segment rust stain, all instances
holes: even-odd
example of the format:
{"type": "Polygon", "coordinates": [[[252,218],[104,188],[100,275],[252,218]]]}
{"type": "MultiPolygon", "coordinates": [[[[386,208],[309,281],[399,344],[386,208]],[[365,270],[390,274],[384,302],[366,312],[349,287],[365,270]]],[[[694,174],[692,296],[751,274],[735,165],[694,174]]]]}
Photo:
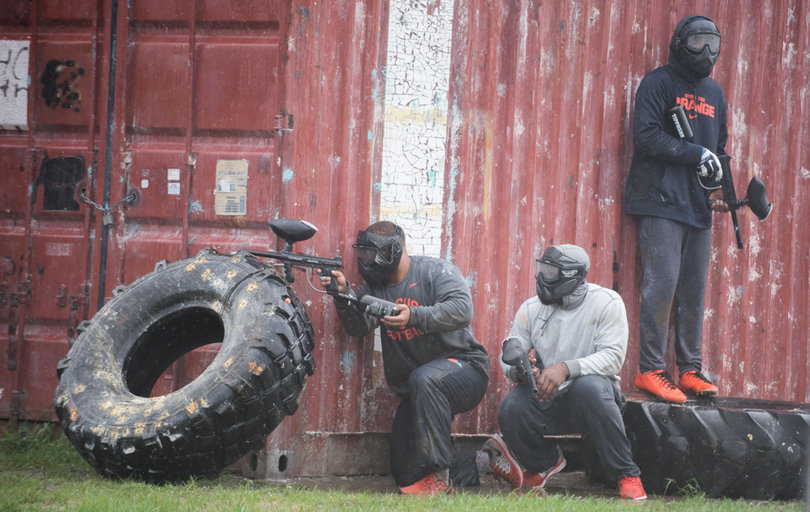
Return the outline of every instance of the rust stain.
{"type": "Polygon", "coordinates": [[[247,286],[247,291],[253,292],[259,289],[259,285],[257,283],[253,282],[247,286]]]}
{"type": "Polygon", "coordinates": [[[248,301],[245,299],[243,299],[239,301],[237,308],[240,310],[242,310],[246,308],[248,304],[248,301]]]}
{"type": "Polygon", "coordinates": [[[223,364],[224,368],[229,368],[232,364],[234,360],[234,359],[233,355],[232,357],[228,358],[228,360],[223,364]]]}
{"type": "Polygon", "coordinates": [[[75,421],[78,417],[78,412],[75,408],[71,407],[70,410],[70,419],[71,421],[75,421]]]}
{"type": "Polygon", "coordinates": [[[206,269],[202,276],[201,275],[202,280],[206,282],[211,280],[214,276],[214,274],[210,269],[206,269]]]}
{"type": "Polygon", "coordinates": [[[87,387],[86,385],[81,384],[76,386],[73,389],[73,393],[75,394],[79,394],[85,391],[87,387]]]}
{"type": "Polygon", "coordinates": [[[229,280],[236,276],[238,273],[238,271],[234,269],[234,270],[229,271],[226,276],[229,280]]]}
{"type": "Polygon", "coordinates": [[[195,262],[191,262],[185,267],[185,271],[188,272],[189,272],[195,269],[196,268],[196,264],[195,262]]]}

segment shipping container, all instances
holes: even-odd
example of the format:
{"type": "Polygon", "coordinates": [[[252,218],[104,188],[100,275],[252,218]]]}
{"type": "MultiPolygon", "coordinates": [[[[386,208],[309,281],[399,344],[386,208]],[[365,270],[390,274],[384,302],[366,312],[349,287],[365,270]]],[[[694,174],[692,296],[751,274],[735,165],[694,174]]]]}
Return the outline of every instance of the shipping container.
{"type": "MultiPolygon", "coordinates": [[[[460,267],[473,290],[474,333],[493,359],[489,390],[480,407],[455,419],[454,434],[475,438],[495,431],[497,406],[509,388],[495,361],[518,306],[534,293],[534,260],[548,244],[574,243],[588,250],[593,264],[588,280],[619,291],[627,306],[631,337],[621,378],[626,391],[637,371],[640,272],[634,219],[623,215],[623,192],[633,151],[632,128],[635,91],[644,75],[666,62],[671,31],[684,14],[703,13],[715,20],[723,35],[722,53],[712,75],[724,88],[729,112],[729,151],[739,196],[753,175],[764,181],[775,210],[763,223],[744,208],[738,214],[745,250],[737,250],[729,216],[715,215],[703,335],[704,370],[727,396],[809,402],[810,301],[810,200],[810,6],[799,0],[751,2],[562,0],[550,2],[457,0],[453,2],[189,0],[8,0],[0,14],[0,419],[52,421],[56,370],[82,326],[117,290],[152,270],[159,261],[186,258],[209,246],[219,251],[282,249],[266,222],[280,218],[302,218],[319,226],[318,234],[295,250],[328,257],[342,255],[349,280],[359,282],[351,245],[358,230],[379,219],[395,220],[406,228],[410,253],[445,257],[460,267]]],[[[308,306],[317,337],[316,372],[309,380],[298,411],[269,436],[266,451],[246,458],[242,470],[252,476],[387,472],[387,441],[396,401],[385,383],[378,341],[346,337],[329,299],[299,273],[294,288],[308,306]]],[[[218,350],[213,344],[182,357],[162,375],[152,394],[165,394],[181,388],[203,370],[218,350]]],[[[666,359],[670,372],[675,366],[672,346],[666,359]]]]}

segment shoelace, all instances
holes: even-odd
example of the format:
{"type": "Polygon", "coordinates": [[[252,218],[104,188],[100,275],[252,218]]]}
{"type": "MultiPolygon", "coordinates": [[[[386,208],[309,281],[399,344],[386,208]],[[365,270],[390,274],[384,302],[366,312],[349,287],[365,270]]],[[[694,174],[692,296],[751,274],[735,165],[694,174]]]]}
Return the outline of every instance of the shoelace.
{"type": "Polygon", "coordinates": [[[668,372],[663,371],[654,374],[655,378],[657,378],[661,383],[663,385],[669,389],[669,390],[673,390],[677,389],[671,377],[668,372]]]}
{"type": "Polygon", "coordinates": [[[510,474],[512,467],[508,460],[503,456],[499,456],[494,459],[493,463],[496,467],[500,471],[505,474],[510,474]]]}
{"type": "Polygon", "coordinates": [[[696,371],[692,373],[692,376],[699,379],[708,384],[712,384],[711,381],[704,376],[699,372],[696,371]]]}

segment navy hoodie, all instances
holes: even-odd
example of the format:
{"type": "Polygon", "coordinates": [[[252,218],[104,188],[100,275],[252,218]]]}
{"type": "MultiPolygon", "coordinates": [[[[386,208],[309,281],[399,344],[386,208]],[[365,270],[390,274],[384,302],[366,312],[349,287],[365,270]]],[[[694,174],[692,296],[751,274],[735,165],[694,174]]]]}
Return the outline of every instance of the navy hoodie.
{"type": "MultiPolygon", "coordinates": [[[[636,93],[634,121],[634,152],[625,193],[625,213],[629,215],[644,215],[661,217],[684,223],[699,229],[711,228],[711,211],[708,207],[708,197],[711,191],[701,186],[696,174],[704,146],[717,155],[724,155],[728,135],[726,123],[726,104],[722,89],[712,78],[697,78],[677,60],[674,35],[670,44],[668,64],[658,68],[643,78],[636,93]],[[694,136],[692,143],[679,138],[667,111],[678,104],[684,105],[694,136]]],[[[673,34],[678,34],[693,17],[681,21],[673,34]]]]}

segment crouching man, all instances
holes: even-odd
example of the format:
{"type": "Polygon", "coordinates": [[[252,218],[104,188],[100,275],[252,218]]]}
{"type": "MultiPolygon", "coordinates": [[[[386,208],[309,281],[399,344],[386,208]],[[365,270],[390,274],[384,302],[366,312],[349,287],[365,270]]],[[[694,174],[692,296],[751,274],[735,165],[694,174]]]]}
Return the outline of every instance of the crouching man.
{"type": "Polygon", "coordinates": [[[515,338],[527,354],[534,348],[536,357],[530,358],[538,391],[535,397],[529,381],[504,362],[502,351],[499,361],[505,375],[519,384],[506,395],[499,405],[498,422],[502,436],[497,434],[485,442],[483,450],[488,453],[492,470],[516,489],[526,487],[541,490],[550,476],[562,470],[567,462],[555,441],[545,439],[544,435],[587,433],[594,438],[600,461],[608,477],[617,482],[620,495],[623,499],[644,500],[646,495],[640,480],[640,470],[633,461],[630,443],[626,435],[622,418],[624,400],[619,387],[619,375],[627,348],[628,328],[624,303],[615,291],[585,282],[590,263],[586,250],[574,245],[559,245],[548,248],[537,262],[536,283],[537,297],[529,298],[519,309],[508,338],[515,338]]]}
{"type": "MultiPolygon", "coordinates": [[[[369,295],[396,303],[394,315],[378,319],[369,315],[356,304],[339,298],[334,299],[337,312],[348,335],[362,337],[379,327],[386,381],[400,401],[395,414],[390,439],[390,457],[391,473],[402,495],[433,495],[453,492],[454,487],[470,487],[479,485],[479,453],[472,451],[455,452],[452,445],[451,426],[454,416],[474,409],[484,397],[487,387],[490,361],[486,349],[474,338],[470,325],[474,308],[468,284],[458,268],[445,260],[421,256],[409,256],[406,249],[404,229],[388,221],[380,221],[359,232],[355,246],[358,257],[358,269],[365,282],[357,288],[357,296],[369,295]]],[[[332,277],[322,276],[324,287],[334,278],[341,294],[356,295],[340,271],[332,271],[332,277]]]]}

